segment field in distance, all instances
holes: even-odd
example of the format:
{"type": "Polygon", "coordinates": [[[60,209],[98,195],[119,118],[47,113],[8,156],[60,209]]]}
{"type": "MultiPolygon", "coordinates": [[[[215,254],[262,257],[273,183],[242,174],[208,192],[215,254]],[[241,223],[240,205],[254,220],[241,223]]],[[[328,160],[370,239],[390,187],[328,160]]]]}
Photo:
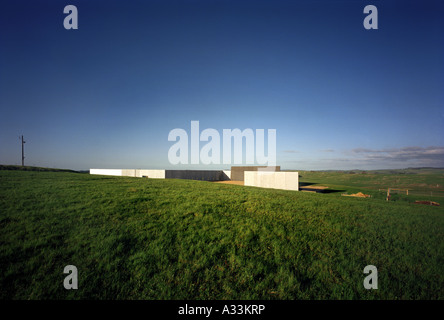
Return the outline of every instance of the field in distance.
{"type": "Polygon", "coordinates": [[[435,201],[444,200],[444,169],[424,168],[408,168],[410,169],[388,170],[380,170],[362,171],[358,170],[348,171],[299,171],[301,187],[306,186],[315,186],[319,185],[328,186],[331,191],[343,191],[352,192],[361,191],[382,199],[386,197],[387,189],[390,188],[399,190],[392,190],[392,194],[406,195],[408,189],[408,194],[413,197],[399,197],[404,200],[425,199],[435,199],[435,201]]]}
{"type": "Polygon", "coordinates": [[[388,203],[372,175],[385,179],[392,188],[416,184],[432,189],[435,184],[443,186],[443,173],[411,174],[382,173],[352,174],[342,172],[300,172],[301,182],[328,186],[331,192],[323,194],[276,190],[188,180],[163,180],[123,177],[99,176],[69,172],[0,170],[0,299],[444,299],[444,211],[441,196],[400,195],[388,203]],[[78,290],[66,290],[63,285],[65,265],[75,265],[79,271],[78,290]],[[378,270],[378,290],[365,290],[363,268],[374,264],[378,270]],[[342,193],[358,191],[373,194],[371,198],[341,197],[342,193]],[[431,200],[441,202],[440,207],[414,204],[414,200],[431,200]]]}

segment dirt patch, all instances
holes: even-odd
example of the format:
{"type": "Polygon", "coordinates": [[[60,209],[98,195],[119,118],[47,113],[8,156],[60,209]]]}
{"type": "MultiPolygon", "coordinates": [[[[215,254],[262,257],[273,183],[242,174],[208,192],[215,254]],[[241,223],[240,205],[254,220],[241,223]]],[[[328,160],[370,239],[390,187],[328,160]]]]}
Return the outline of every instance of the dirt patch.
{"type": "Polygon", "coordinates": [[[234,181],[228,180],[230,181],[214,181],[214,183],[232,184],[233,185],[244,185],[244,181],[234,181]]]}
{"type": "Polygon", "coordinates": [[[367,198],[371,197],[371,195],[365,194],[361,192],[357,192],[359,193],[351,194],[342,194],[342,196],[347,196],[358,197],[367,198]]]}
{"type": "Polygon", "coordinates": [[[327,189],[330,187],[322,186],[309,185],[307,186],[300,186],[300,189],[304,189],[321,190],[327,189]]]}
{"type": "Polygon", "coordinates": [[[440,204],[436,202],[432,201],[416,201],[413,203],[418,204],[431,205],[436,206],[440,206],[440,204]]]}
{"type": "Polygon", "coordinates": [[[299,188],[300,191],[305,192],[319,193],[323,193],[327,191],[325,190],[330,188],[329,187],[316,185],[300,185],[299,188]]]}

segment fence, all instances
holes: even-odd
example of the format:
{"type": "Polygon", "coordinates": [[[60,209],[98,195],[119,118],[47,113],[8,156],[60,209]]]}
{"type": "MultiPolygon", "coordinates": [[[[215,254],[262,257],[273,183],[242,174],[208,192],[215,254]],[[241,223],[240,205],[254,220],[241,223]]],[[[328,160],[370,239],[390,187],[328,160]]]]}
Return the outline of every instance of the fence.
{"type": "Polygon", "coordinates": [[[389,188],[385,188],[383,189],[378,189],[378,191],[383,192],[387,192],[387,199],[389,200],[390,195],[393,194],[402,194],[414,196],[427,196],[444,197],[444,190],[427,190],[409,189],[389,188]]]}

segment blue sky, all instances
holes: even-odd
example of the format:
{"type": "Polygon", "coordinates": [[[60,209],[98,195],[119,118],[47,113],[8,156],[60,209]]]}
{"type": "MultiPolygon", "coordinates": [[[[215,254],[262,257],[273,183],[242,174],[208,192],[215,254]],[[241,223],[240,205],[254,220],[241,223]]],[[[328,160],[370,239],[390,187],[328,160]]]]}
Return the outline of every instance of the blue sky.
{"type": "MultiPolygon", "coordinates": [[[[191,120],[199,120],[200,128],[229,129],[277,129],[277,163],[284,169],[312,170],[323,169],[373,169],[421,166],[444,166],[444,3],[440,1],[223,1],[167,1],[4,1],[0,16],[0,164],[21,164],[20,134],[25,136],[25,164],[30,165],[75,169],[106,168],[177,168],[168,162],[168,150],[174,143],[168,141],[168,133],[176,127],[190,132],[191,120]],[[63,7],[69,3],[78,7],[79,30],[65,30],[63,7]],[[363,8],[370,3],[378,7],[378,30],[365,30],[363,8]]],[[[189,165],[180,169],[197,167],[189,165]]]]}

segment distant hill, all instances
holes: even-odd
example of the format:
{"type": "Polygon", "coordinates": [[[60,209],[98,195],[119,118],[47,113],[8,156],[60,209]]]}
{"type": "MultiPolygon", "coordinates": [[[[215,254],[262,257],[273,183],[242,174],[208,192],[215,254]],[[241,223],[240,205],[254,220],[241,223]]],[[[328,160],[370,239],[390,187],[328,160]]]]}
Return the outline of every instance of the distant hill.
{"type": "Polygon", "coordinates": [[[303,172],[301,171],[312,172],[324,172],[328,173],[328,172],[332,173],[334,172],[348,174],[444,174],[444,168],[432,167],[408,167],[410,168],[398,169],[388,169],[366,170],[359,169],[347,170],[282,170],[285,171],[298,171],[303,172]]]}
{"type": "Polygon", "coordinates": [[[40,171],[59,172],[73,172],[77,173],[78,171],[67,169],[50,168],[42,167],[27,166],[13,165],[0,165],[0,170],[11,170],[30,171],[40,171]]]}

